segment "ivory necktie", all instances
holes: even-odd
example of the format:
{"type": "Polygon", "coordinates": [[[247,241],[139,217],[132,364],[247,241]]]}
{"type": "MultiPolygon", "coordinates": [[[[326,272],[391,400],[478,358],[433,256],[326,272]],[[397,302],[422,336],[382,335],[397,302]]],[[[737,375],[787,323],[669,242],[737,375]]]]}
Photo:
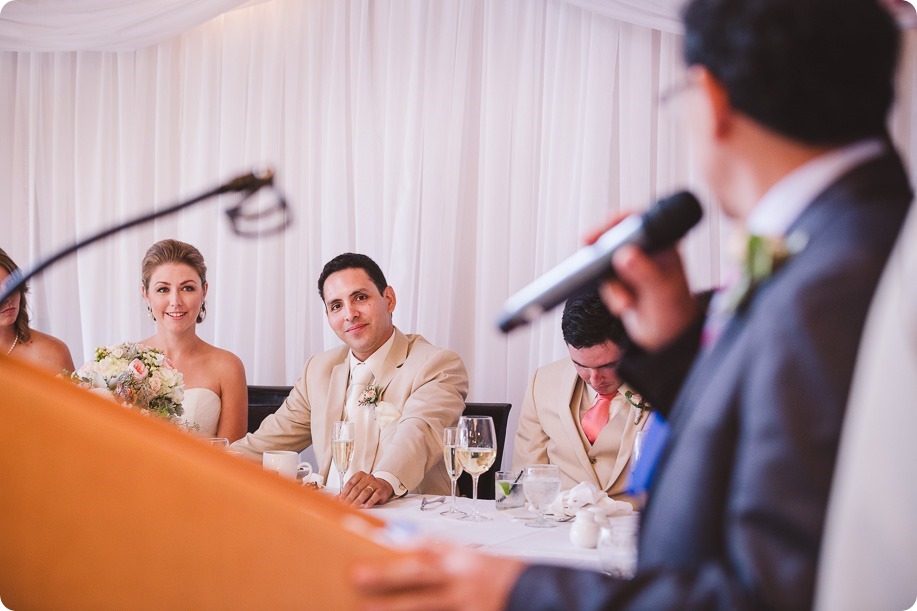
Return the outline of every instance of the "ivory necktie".
{"type": "Polygon", "coordinates": [[[355,448],[353,460],[342,484],[347,482],[352,475],[358,471],[371,473],[378,444],[379,433],[375,417],[375,405],[371,403],[360,405],[359,400],[360,396],[373,379],[373,374],[370,368],[363,363],[358,363],[352,373],[345,406],[347,419],[354,422],[355,442],[355,448]]]}
{"type": "Polygon", "coordinates": [[[599,434],[609,419],[609,410],[611,401],[614,396],[614,392],[612,395],[604,395],[598,394],[594,404],[584,415],[581,422],[583,430],[590,442],[594,443],[599,434]]]}

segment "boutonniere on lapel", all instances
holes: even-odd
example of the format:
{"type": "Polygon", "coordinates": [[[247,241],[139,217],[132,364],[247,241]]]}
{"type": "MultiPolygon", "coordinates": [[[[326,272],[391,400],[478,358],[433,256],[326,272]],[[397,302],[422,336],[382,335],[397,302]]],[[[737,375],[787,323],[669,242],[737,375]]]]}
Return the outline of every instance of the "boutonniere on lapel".
{"type": "Polygon", "coordinates": [[[643,415],[651,409],[651,404],[643,399],[641,395],[630,390],[624,391],[624,396],[628,403],[632,405],[637,411],[634,418],[634,424],[638,424],[643,415]]]}
{"type": "Polygon", "coordinates": [[[745,238],[740,257],[740,278],[725,294],[725,308],[726,312],[741,311],[747,306],[759,285],[778,272],[789,260],[806,246],[808,238],[804,233],[796,231],[785,238],[778,238],[769,236],[749,235],[745,238]]]}
{"type": "Polygon", "coordinates": [[[367,385],[358,398],[358,404],[361,406],[375,405],[379,400],[381,396],[382,390],[380,387],[373,385],[367,385]]]}

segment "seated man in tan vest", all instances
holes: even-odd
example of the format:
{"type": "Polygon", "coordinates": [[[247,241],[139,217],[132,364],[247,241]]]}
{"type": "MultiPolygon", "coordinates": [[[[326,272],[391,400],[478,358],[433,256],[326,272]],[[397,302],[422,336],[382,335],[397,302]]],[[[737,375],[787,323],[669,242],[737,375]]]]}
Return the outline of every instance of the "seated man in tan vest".
{"type": "Polygon", "coordinates": [[[560,468],[562,489],[566,490],[581,482],[591,482],[611,496],[622,496],[629,472],[628,464],[632,453],[636,434],[646,423],[646,410],[637,408],[641,399],[623,385],[616,371],[616,365],[627,337],[619,320],[608,312],[596,292],[568,299],[563,312],[561,328],[570,356],[537,369],[531,380],[524,399],[514,444],[513,467],[519,469],[531,464],[554,464],[560,468]]]}
{"type": "Polygon", "coordinates": [[[458,354],[432,345],[418,334],[404,334],[393,325],[392,315],[397,301],[379,266],[365,254],[343,253],[324,265],[317,288],[324,304],[327,321],[344,345],[310,357],[286,401],[253,432],[230,446],[256,461],[267,450],[291,450],[299,452],[313,444],[318,463],[316,470],[327,480],[339,477],[332,467],[331,433],[334,421],[354,420],[356,432],[354,458],[341,486],[339,481],[328,482],[331,489],[341,489],[340,498],[351,505],[368,507],[411,492],[445,494],[451,490],[442,455],[443,428],[454,426],[463,411],[469,383],[466,370],[458,354]]]}

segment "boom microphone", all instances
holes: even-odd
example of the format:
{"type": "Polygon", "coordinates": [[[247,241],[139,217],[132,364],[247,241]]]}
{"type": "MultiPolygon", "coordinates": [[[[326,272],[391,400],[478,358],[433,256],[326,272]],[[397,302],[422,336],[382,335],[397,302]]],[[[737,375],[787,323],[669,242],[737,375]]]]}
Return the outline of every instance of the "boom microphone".
{"type": "Polygon", "coordinates": [[[544,313],[574,295],[598,284],[603,279],[615,276],[611,262],[612,254],[623,245],[634,244],[648,253],[664,249],[678,241],[701,219],[703,212],[697,199],[690,192],[682,191],[660,200],[641,216],[631,215],[601,235],[593,244],[585,246],[508,299],[498,320],[498,326],[504,333],[534,320],[544,313]]]}

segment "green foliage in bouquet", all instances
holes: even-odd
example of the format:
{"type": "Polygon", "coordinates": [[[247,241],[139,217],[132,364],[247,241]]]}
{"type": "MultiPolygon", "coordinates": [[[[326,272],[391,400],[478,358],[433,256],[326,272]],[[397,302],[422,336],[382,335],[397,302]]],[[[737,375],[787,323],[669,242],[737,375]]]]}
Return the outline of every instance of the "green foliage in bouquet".
{"type": "Polygon", "coordinates": [[[124,343],[116,345],[96,348],[94,359],[82,366],[70,376],[81,387],[107,394],[120,401],[169,420],[178,421],[183,412],[182,408],[184,383],[182,374],[174,366],[170,359],[158,350],[139,343],[124,343]]]}

